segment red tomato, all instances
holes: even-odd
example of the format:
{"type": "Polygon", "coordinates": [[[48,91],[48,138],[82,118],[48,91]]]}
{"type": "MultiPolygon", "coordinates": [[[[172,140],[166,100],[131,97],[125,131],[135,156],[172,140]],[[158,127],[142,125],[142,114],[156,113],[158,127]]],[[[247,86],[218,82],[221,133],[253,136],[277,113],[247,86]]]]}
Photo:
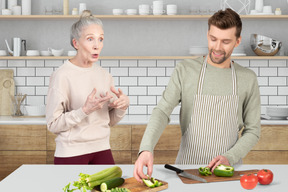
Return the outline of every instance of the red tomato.
{"type": "Polygon", "coordinates": [[[259,183],[263,185],[267,185],[271,183],[273,180],[273,172],[272,174],[271,170],[265,169],[260,170],[257,174],[257,175],[259,183]]]}
{"type": "Polygon", "coordinates": [[[258,179],[256,175],[252,174],[245,174],[247,175],[243,175],[240,179],[241,186],[245,189],[251,189],[255,188],[258,183],[258,179]]]}

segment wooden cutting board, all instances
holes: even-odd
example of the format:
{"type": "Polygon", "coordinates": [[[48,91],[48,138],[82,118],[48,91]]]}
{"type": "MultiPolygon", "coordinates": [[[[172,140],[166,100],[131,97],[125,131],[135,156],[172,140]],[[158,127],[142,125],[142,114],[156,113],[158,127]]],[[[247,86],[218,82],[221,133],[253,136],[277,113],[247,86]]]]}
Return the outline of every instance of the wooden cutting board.
{"type": "MultiPolygon", "coordinates": [[[[199,173],[198,169],[186,169],[188,170],[183,170],[185,171],[192,174],[200,177],[206,179],[208,183],[211,182],[220,182],[227,181],[240,180],[241,176],[245,174],[255,174],[260,170],[250,170],[238,171],[234,171],[234,175],[231,177],[220,177],[216,176],[213,174],[210,176],[203,176],[199,173]]],[[[181,179],[183,183],[188,184],[202,183],[202,182],[186,178],[178,175],[180,179],[181,179]]]]}
{"type": "Polygon", "coordinates": [[[1,70],[0,71],[0,115],[3,115],[8,116],[12,115],[13,110],[12,103],[10,95],[14,97],[15,88],[15,84],[13,78],[13,70],[11,69],[3,69],[1,70]]]}
{"type": "MultiPolygon", "coordinates": [[[[168,183],[164,181],[163,181],[156,179],[159,181],[163,183],[163,185],[158,187],[152,188],[147,187],[144,183],[140,183],[133,177],[125,179],[125,181],[123,185],[119,186],[119,188],[126,188],[130,190],[132,192],[154,192],[161,191],[168,188],[168,183]]],[[[92,190],[92,192],[98,191],[100,190],[92,190]]]]}

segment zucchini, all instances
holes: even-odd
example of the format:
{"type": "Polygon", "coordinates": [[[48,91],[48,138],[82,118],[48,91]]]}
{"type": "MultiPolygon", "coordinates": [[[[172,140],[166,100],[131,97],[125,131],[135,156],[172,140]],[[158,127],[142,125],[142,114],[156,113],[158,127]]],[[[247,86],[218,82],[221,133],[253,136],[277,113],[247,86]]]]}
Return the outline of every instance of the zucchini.
{"type": "Polygon", "coordinates": [[[119,177],[123,176],[122,175],[122,169],[120,167],[116,166],[109,168],[103,170],[99,172],[89,176],[86,180],[89,186],[89,187],[93,188],[108,180],[119,177]]]}
{"type": "Polygon", "coordinates": [[[126,181],[123,178],[119,177],[115,178],[109,180],[102,183],[101,182],[100,188],[101,192],[104,192],[111,189],[119,186],[123,184],[126,181]]]}
{"type": "Polygon", "coordinates": [[[119,188],[115,187],[117,188],[113,188],[110,190],[105,191],[107,192],[131,192],[129,189],[125,188],[119,188]]]}

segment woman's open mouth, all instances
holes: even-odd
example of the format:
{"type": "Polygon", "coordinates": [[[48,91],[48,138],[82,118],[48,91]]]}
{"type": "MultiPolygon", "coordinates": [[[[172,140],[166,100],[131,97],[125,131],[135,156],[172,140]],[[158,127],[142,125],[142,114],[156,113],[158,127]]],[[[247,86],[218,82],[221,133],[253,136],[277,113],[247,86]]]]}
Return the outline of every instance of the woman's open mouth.
{"type": "Polygon", "coordinates": [[[93,59],[94,58],[98,58],[100,56],[97,54],[92,54],[93,59]]]}

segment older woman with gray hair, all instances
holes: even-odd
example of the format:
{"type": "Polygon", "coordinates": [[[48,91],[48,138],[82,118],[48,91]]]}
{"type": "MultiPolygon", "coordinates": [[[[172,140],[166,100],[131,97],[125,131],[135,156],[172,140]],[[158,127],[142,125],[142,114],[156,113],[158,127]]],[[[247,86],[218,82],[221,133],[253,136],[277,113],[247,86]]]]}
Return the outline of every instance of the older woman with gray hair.
{"type": "Polygon", "coordinates": [[[119,122],[124,116],[129,105],[129,98],[120,89],[116,90],[114,86],[113,78],[107,71],[95,63],[99,60],[99,55],[103,47],[104,34],[102,21],[92,16],[91,11],[84,11],[79,20],[71,26],[71,44],[77,51],[76,56],[66,61],[51,75],[47,99],[46,116],[48,130],[57,135],[56,140],[56,148],[54,160],[54,164],[114,164],[114,160],[111,152],[109,140],[110,136],[110,127],[119,122]]]}

